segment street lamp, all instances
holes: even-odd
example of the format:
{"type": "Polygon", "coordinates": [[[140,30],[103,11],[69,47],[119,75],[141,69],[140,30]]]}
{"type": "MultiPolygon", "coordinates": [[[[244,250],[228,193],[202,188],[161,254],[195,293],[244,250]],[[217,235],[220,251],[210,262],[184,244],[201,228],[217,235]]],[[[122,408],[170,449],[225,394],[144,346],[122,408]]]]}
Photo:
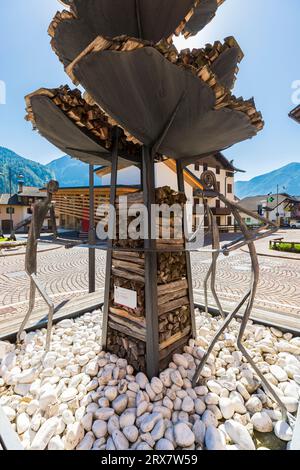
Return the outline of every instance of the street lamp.
{"type": "Polygon", "coordinates": [[[270,195],[271,197],[272,193],[273,192],[271,192],[267,194],[267,198],[265,210],[265,215],[268,220],[269,220],[269,205],[268,207],[269,202],[272,202],[273,202],[273,200],[271,201],[270,195]]]}

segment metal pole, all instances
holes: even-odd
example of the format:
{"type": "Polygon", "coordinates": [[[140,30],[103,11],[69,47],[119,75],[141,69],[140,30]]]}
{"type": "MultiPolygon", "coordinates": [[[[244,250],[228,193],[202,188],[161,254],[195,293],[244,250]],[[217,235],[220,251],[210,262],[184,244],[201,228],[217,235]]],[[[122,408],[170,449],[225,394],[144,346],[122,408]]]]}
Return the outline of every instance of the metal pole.
{"type": "MultiPolygon", "coordinates": [[[[110,299],[111,281],[112,261],[112,257],[113,239],[109,237],[107,244],[106,272],[105,275],[105,286],[104,301],[103,314],[102,337],[102,346],[105,350],[107,346],[107,335],[108,323],[109,307],[110,299]]],[[[114,132],[113,139],[112,162],[110,198],[110,208],[115,207],[117,190],[118,157],[118,149],[119,129],[115,127],[114,132]]],[[[115,221],[114,214],[109,213],[109,233],[113,233],[112,229],[112,225],[115,221]]]]}
{"type": "Polygon", "coordinates": [[[280,224],[279,217],[279,206],[278,208],[279,204],[279,186],[277,183],[277,211],[276,216],[277,220],[277,224],[278,228],[280,224]]]}
{"type": "Polygon", "coordinates": [[[10,212],[10,232],[11,236],[13,232],[13,227],[12,210],[12,206],[11,202],[12,194],[12,176],[11,169],[9,166],[9,186],[10,200],[10,204],[9,208],[10,212]]]}
{"type": "MultiPolygon", "coordinates": [[[[190,315],[192,328],[192,332],[193,338],[196,338],[196,328],[194,308],[193,284],[192,279],[191,264],[190,253],[186,250],[186,266],[188,286],[189,297],[190,311],[190,315]]],[[[182,161],[178,160],[176,162],[177,172],[177,176],[178,188],[179,192],[185,193],[184,176],[182,161]]],[[[185,228],[186,219],[183,222],[185,228]]]]}
{"type": "Polygon", "coordinates": [[[142,153],[142,181],[144,206],[147,211],[148,230],[147,237],[144,241],[145,255],[145,300],[146,322],[146,354],[147,376],[151,378],[158,375],[159,369],[159,325],[157,309],[158,302],[157,287],[157,263],[156,240],[152,238],[152,212],[155,206],[155,169],[154,156],[148,147],[144,146],[142,153]]]}
{"type": "MultiPolygon", "coordinates": [[[[95,227],[95,206],[94,183],[94,166],[89,164],[89,232],[88,237],[89,245],[95,245],[96,240],[95,227]]],[[[95,248],[89,248],[89,293],[93,293],[96,289],[95,280],[95,248]]]]}

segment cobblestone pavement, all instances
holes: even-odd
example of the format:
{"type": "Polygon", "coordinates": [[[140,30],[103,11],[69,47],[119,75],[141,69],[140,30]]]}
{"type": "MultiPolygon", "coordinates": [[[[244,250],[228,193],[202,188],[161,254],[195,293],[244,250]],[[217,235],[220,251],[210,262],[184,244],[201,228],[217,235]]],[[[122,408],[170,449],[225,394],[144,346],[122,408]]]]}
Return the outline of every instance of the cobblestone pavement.
{"type": "MultiPolygon", "coordinates": [[[[57,305],[65,300],[86,294],[88,287],[88,251],[83,248],[75,248],[71,250],[60,249],[39,254],[38,262],[40,278],[46,286],[47,292],[57,305]]],[[[260,257],[261,277],[255,307],[265,310],[300,315],[300,262],[296,260],[289,260],[274,258],[260,257]]],[[[29,282],[24,270],[24,255],[9,256],[0,258],[0,315],[11,315],[15,312],[26,309],[28,297],[29,282]]],[[[217,287],[221,300],[230,305],[239,300],[242,294],[246,291],[250,281],[250,259],[248,253],[238,252],[227,258],[221,256],[218,265],[217,287]]],[[[195,293],[203,298],[203,281],[210,262],[210,254],[194,254],[192,255],[193,277],[195,293]]],[[[107,254],[102,251],[96,251],[96,263],[97,269],[96,288],[104,287],[105,260],[107,254]]],[[[38,299],[37,306],[43,305],[42,300],[38,299]]]]}

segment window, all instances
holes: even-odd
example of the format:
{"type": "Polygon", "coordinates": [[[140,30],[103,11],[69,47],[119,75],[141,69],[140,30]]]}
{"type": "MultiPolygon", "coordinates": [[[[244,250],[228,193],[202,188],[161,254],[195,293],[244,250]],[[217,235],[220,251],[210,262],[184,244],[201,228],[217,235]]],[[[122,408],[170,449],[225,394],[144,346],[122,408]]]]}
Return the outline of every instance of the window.
{"type": "Polygon", "coordinates": [[[233,188],[232,184],[228,184],[227,187],[227,192],[228,194],[232,194],[233,190],[233,188]]]}
{"type": "Polygon", "coordinates": [[[32,214],[32,210],[29,206],[29,208],[27,208],[27,214],[31,215],[32,214]]]}
{"type": "Polygon", "coordinates": [[[208,165],[209,164],[205,163],[203,165],[203,171],[207,171],[208,169],[208,165]]]}
{"type": "Polygon", "coordinates": [[[219,215],[217,218],[216,216],[217,225],[220,226],[221,226],[221,218],[219,215]]]}
{"type": "Polygon", "coordinates": [[[228,221],[227,222],[228,226],[232,226],[232,217],[230,216],[228,216],[228,221]]]}
{"type": "Polygon", "coordinates": [[[226,176],[229,177],[234,177],[234,173],[232,172],[226,172],[226,176]]]}
{"type": "Polygon", "coordinates": [[[219,191],[220,193],[220,182],[217,182],[218,193],[219,191]]]}
{"type": "Polygon", "coordinates": [[[216,174],[219,175],[220,175],[221,171],[221,169],[218,165],[216,168],[216,174]]]}
{"type": "Polygon", "coordinates": [[[7,207],[6,210],[6,214],[14,214],[15,213],[15,209],[12,207],[7,207]]]}
{"type": "Polygon", "coordinates": [[[195,171],[200,171],[200,165],[199,164],[195,164],[195,171]]]}
{"type": "Polygon", "coordinates": [[[220,201],[218,198],[216,201],[216,208],[220,208],[220,201]]]}

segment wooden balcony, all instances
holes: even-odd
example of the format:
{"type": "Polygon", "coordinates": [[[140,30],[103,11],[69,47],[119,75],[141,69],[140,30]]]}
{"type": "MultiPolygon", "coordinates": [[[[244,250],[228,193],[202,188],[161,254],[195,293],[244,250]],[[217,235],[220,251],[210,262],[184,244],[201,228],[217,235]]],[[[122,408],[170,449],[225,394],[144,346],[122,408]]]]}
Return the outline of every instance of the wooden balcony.
{"type": "Polygon", "coordinates": [[[223,208],[212,208],[212,211],[215,216],[230,216],[231,214],[231,210],[225,207],[221,207],[223,208]]]}

